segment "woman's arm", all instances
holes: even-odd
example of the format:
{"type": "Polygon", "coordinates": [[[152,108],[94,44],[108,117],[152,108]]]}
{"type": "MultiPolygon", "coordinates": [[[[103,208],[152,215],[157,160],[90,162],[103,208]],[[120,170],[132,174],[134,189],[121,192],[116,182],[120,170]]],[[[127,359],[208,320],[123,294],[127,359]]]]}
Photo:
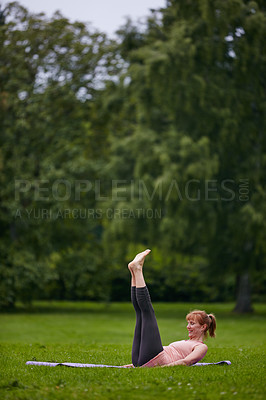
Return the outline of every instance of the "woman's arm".
{"type": "Polygon", "coordinates": [[[203,344],[196,346],[194,350],[186,357],[183,359],[173,362],[169,364],[163,365],[163,367],[170,366],[182,365],[189,366],[194,364],[202,359],[206,354],[208,349],[207,345],[203,344]]]}

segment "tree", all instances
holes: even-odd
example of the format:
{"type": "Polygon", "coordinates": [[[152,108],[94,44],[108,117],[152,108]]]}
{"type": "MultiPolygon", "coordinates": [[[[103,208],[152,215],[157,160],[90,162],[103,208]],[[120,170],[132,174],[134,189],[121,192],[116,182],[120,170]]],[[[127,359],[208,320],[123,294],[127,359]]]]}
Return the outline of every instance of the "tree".
{"type": "Polygon", "coordinates": [[[117,299],[116,294],[129,298],[123,284],[129,280],[126,262],[145,246],[153,247],[152,257],[146,270],[147,278],[156,299],[230,301],[238,283],[236,311],[251,311],[251,286],[259,296],[264,293],[265,251],[265,89],[265,6],[263,1],[225,0],[198,0],[194,1],[168,0],[164,9],[153,10],[144,29],[130,21],[118,31],[118,41],[111,41],[99,32],[89,30],[85,24],[79,22],[71,23],[58,12],[49,20],[43,15],[32,15],[17,3],[10,3],[0,15],[0,108],[1,118],[0,183],[0,217],[2,262],[0,269],[2,305],[13,305],[17,299],[30,302],[33,297],[71,299],[117,299]]]}
{"type": "MultiPolygon", "coordinates": [[[[160,203],[164,213],[161,223],[151,229],[149,223],[141,224],[141,235],[143,242],[156,236],[165,253],[170,252],[199,255],[207,258],[210,269],[207,280],[221,292],[227,276],[234,276],[240,284],[237,300],[236,311],[251,311],[248,279],[257,272],[265,270],[265,250],[261,241],[265,231],[264,187],[266,145],[265,140],[265,64],[266,60],[264,43],[265,31],[265,7],[263,2],[227,0],[223,2],[210,0],[187,2],[173,0],[167,2],[167,7],[161,10],[161,18],[151,18],[144,33],[136,32],[136,28],[121,30],[121,53],[130,64],[127,75],[130,83],[127,91],[135,101],[137,126],[129,136],[125,136],[118,146],[123,149],[124,159],[128,169],[127,179],[143,179],[154,190],[160,182],[165,183],[168,188],[176,179],[184,189],[189,182],[195,180],[191,195],[181,199],[177,190],[171,194],[166,189],[160,203]],[[194,201],[198,189],[202,200],[194,201]],[[203,186],[197,187],[198,180],[203,186]]],[[[138,226],[139,220],[131,224],[130,231],[135,231],[132,225],[138,226]]],[[[132,208],[137,206],[134,198],[131,203],[132,208]]],[[[120,236],[124,232],[120,223],[120,236]]],[[[112,226],[119,226],[115,220],[112,226]]],[[[151,208],[156,206],[149,201],[151,208]]],[[[124,171],[119,176],[126,176],[124,171]]]]}
{"type": "Polygon", "coordinates": [[[102,81],[115,70],[116,66],[109,63],[110,53],[107,49],[111,44],[103,33],[90,32],[85,24],[77,22],[71,23],[58,12],[49,21],[43,14],[33,15],[17,3],[10,3],[1,15],[0,38],[1,43],[0,58],[0,79],[1,95],[0,99],[1,125],[0,179],[1,183],[0,202],[0,218],[3,256],[1,266],[2,287],[1,298],[2,305],[12,306],[17,299],[29,301],[35,296],[51,289],[54,295],[61,297],[97,298],[106,297],[106,288],[99,277],[92,289],[88,290],[90,280],[96,271],[101,271],[101,248],[97,231],[101,228],[101,221],[87,215],[85,219],[80,214],[95,206],[95,197],[91,183],[99,178],[99,171],[106,153],[105,138],[92,129],[96,119],[93,103],[102,81]],[[75,283],[75,279],[83,279],[83,290],[75,283]],[[71,286],[68,290],[66,282],[72,278],[71,286]]]}

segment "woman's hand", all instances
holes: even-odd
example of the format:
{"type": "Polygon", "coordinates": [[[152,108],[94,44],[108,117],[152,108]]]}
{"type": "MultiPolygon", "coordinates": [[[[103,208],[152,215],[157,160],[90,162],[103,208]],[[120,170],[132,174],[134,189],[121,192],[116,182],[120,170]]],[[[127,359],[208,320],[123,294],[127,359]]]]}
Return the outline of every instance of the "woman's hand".
{"type": "Polygon", "coordinates": [[[163,365],[161,366],[164,367],[175,366],[180,365],[187,366],[186,361],[185,363],[184,359],[183,359],[176,361],[169,364],[163,365]]]}

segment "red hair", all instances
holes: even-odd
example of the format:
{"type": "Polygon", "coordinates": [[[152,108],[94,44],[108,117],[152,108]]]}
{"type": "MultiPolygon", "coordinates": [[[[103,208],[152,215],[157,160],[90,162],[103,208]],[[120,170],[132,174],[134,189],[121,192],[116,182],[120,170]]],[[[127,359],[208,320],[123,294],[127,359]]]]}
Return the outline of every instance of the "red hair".
{"type": "Polygon", "coordinates": [[[210,336],[211,337],[215,337],[216,323],[216,319],[214,315],[215,314],[208,314],[204,311],[200,310],[194,310],[187,314],[186,318],[187,322],[190,318],[191,319],[195,321],[201,325],[206,325],[205,336],[206,338],[208,335],[208,331],[210,336]]]}

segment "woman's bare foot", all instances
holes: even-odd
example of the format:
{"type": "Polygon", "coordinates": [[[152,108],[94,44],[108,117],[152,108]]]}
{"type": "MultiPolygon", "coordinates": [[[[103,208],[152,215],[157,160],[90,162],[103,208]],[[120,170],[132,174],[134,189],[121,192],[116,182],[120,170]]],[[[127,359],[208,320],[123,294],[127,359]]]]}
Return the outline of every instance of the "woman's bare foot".
{"type": "Polygon", "coordinates": [[[142,270],[143,265],[145,260],[145,258],[151,251],[150,249],[146,249],[146,250],[136,255],[134,259],[128,265],[128,267],[131,272],[131,273],[138,270],[142,270]]]}

